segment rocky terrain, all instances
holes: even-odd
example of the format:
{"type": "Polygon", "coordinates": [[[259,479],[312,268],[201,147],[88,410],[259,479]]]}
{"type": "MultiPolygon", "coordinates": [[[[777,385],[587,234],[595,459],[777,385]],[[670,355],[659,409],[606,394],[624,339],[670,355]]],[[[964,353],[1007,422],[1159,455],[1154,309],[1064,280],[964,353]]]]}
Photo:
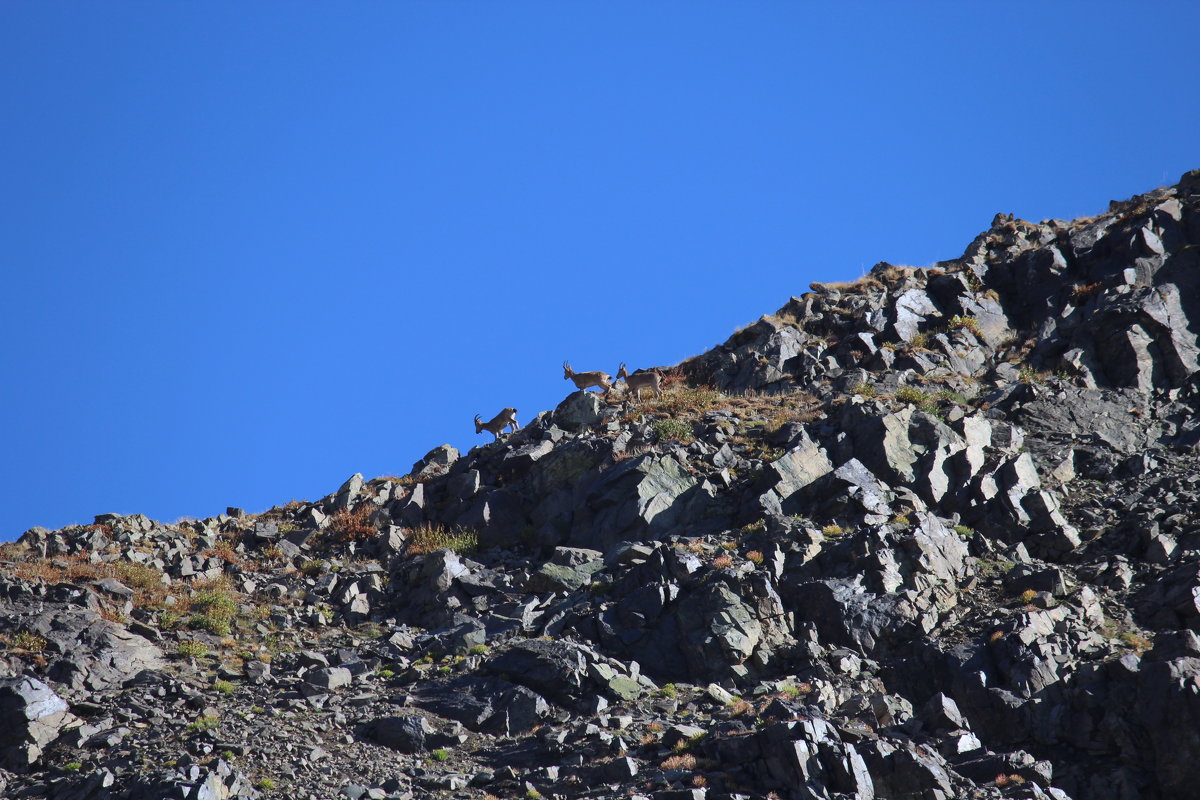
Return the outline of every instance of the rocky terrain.
{"type": "Polygon", "coordinates": [[[959,258],[922,269],[879,264],[861,281],[815,285],[711,351],[665,370],[661,397],[575,392],[519,432],[463,453],[438,446],[402,477],[352,478],[325,499],[168,525],[138,516],[99,515],[91,526],[29,531],[0,552],[0,797],[62,800],[280,798],[891,798],[1028,798],[1149,800],[1200,796],[1200,378],[1200,170],[1092,219],[1031,223],[999,215],[959,258]]]}

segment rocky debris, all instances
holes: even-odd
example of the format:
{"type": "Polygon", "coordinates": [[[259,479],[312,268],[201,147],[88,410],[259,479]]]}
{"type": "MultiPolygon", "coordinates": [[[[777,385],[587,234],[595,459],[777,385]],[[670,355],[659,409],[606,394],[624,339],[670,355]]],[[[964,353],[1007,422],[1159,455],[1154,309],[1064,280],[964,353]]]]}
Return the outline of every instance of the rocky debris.
{"type": "Polygon", "coordinates": [[[663,376],[663,396],[634,399],[576,391],[518,432],[463,453],[443,444],[400,479],[352,477],[324,499],[167,525],[137,515],[99,514],[92,525],[30,531],[0,554],[0,794],[82,800],[473,797],[832,798],[1070,797],[1151,800],[1189,796],[1200,775],[1196,674],[1200,674],[1200,527],[1198,313],[1200,173],[1188,173],[1179,185],[1133,198],[1092,221],[1031,223],[999,215],[959,258],[926,269],[880,264],[858,282],[819,285],[663,376]]]}

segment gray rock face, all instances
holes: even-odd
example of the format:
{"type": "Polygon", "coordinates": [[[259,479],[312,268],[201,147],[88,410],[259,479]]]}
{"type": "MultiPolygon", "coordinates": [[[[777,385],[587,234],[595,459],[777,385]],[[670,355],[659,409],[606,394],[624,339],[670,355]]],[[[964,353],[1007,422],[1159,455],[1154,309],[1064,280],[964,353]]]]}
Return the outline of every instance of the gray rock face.
{"type": "Polygon", "coordinates": [[[23,773],[37,763],[45,747],[57,738],[64,725],[73,719],[68,710],[68,704],[44,683],[34,678],[0,678],[0,719],[4,723],[0,732],[0,762],[7,769],[23,773]]]}
{"type": "Polygon", "coordinates": [[[344,687],[351,683],[353,676],[349,669],[338,667],[328,667],[307,672],[305,676],[305,682],[319,689],[330,691],[344,687]]]}
{"type": "Polygon", "coordinates": [[[444,475],[448,470],[460,457],[459,451],[446,443],[431,450],[419,461],[413,465],[412,474],[422,478],[444,475]]]}
{"type": "Polygon", "coordinates": [[[549,561],[541,566],[530,578],[529,589],[536,592],[575,591],[591,581],[593,575],[604,567],[603,554],[598,551],[579,548],[558,547],[549,561]]]}
{"type": "Polygon", "coordinates": [[[420,706],[440,715],[460,722],[472,730],[507,736],[518,735],[543,722],[550,714],[550,707],[545,699],[528,688],[494,677],[473,678],[466,677],[449,682],[444,688],[431,688],[418,695],[417,702],[420,706]]]}
{"type": "Polygon", "coordinates": [[[48,677],[72,690],[91,690],[117,688],[143,670],[160,670],[166,663],[159,647],[122,626],[103,619],[96,613],[83,608],[63,606],[41,611],[22,605],[11,605],[0,602],[0,629],[23,629],[46,639],[49,661],[48,677]]]}
{"type": "Polygon", "coordinates": [[[1162,785],[1164,796],[1184,796],[1193,790],[1200,775],[1200,766],[1191,756],[1200,751],[1200,704],[1197,700],[1197,678],[1200,674],[1200,658],[1190,657],[1145,665],[1139,672],[1137,699],[1140,725],[1149,737],[1153,765],[1162,785]]]}
{"type": "Polygon", "coordinates": [[[577,645],[534,639],[518,643],[488,661],[487,668],[492,673],[524,686],[565,706],[572,706],[581,698],[587,678],[587,658],[577,645]]]}
{"type": "Polygon", "coordinates": [[[568,431],[577,431],[598,425],[603,416],[603,405],[596,392],[578,391],[569,395],[554,411],[553,418],[556,425],[568,431]]]}
{"type": "Polygon", "coordinates": [[[683,513],[681,502],[697,483],[673,457],[646,457],[626,460],[597,476],[594,480],[581,483],[576,487],[570,543],[575,546],[606,552],[620,542],[651,538],[674,527],[683,513]]]}
{"type": "Polygon", "coordinates": [[[896,299],[893,307],[894,317],[892,321],[892,327],[897,337],[901,340],[907,342],[911,341],[930,317],[940,316],[940,312],[926,293],[918,289],[912,289],[903,293],[896,299]]]}
{"type": "Polygon", "coordinates": [[[785,510],[796,506],[790,501],[796,493],[811,485],[819,479],[833,471],[834,467],[828,456],[821,446],[804,435],[789,451],[770,465],[770,470],[774,478],[774,490],[784,505],[785,510]]]}
{"type": "Polygon", "coordinates": [[[425,718],[418,715],[408,715],[406,716],[390,716],[377,719],[367,725],[365,733],[371,741],[402,753],[420,753],[426,751],[426,737],[434,731],[425,718]]]}

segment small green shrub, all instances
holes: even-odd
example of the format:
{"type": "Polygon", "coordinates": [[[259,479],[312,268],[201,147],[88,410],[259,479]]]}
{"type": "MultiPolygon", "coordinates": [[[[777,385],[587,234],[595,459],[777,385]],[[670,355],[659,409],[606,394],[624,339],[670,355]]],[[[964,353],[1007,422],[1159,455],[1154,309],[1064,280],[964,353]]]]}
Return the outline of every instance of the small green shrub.
{"type": "Polygon", "coordinates": [[[72,761],[64,765],[63,769],[68,772],[77,772],[81,770],[84,765],[80,762],[76,761],[72,761]]]}
{"type": "Polygon", "coordinates": [[[233,617],[237,612],[237,603],[229,594],[218,589],[203,589],[195,593],[190,602],[191,610],[202,614],[210,614],[228,617],[233,617]]]}
{"type": "Polygon", "coordinates": [[[220,636],[228,636],[232,629],[230,617],[205,612],[204,614],[193,614],[187,618],[187,626],[193,630],[202,630],[220,636]]]}
{"type": "Polygon", "coordinates": [[[953,529],[955,532],[961,539],[966,540],[974,536],[975,532],[972,528],[961,524],[959,525],[955,525],[953,529]]]}
{"type": "Polygon", "coordinates": [[[684,420],[672,418],[656,421],[652,426],[653,433],[658,440],[665,440],[674,439],[684,443],[694,440],[694,435],[691,424],[684,420]]]}
{"type": "Polygon", "coordinates": [[[216,729],[220,724],[220,718],[213,716],[201,716],[188,725],[188,729],[194,732],[208,731],[216,729]]]}
{"type": "Polygon", "coordinates": [[[994,577],[1006,574],[1016,567],[1015,562],[1001,559],[997,560],[991,560],[981,559],[977,564],[977,568],[978,572],[986,577],[994,577]]]}
{"type": "Polygon", "coordinates": [[[11,635],[8,640],[10,649],[28,651],[34,653],[40,653],[44,651],[48,645],[47,639],[35,633],[27,631],[20,631],[11,635]]]}
{"type": "Polygon", "coordinates": [[[257,789],[265,791],[270,791],[275,789],[277,785],[273,779],[264,777],[257,780],[254,785],[257,789]]]}
{"type": "Polygon", "coordinates": [[[439,748],[431,751],[431,755],[435,761],[444,762],[448,760],[450,756],[450,752],[444,748],[439,748]]]}
{"type": "Polygon", "coordinates": [[[821,531],[822,535],[826,538],[836,538],[842,536],[846,531],[839,525],[835,524],[831,524],[823,527],[821,531]]]}
{"type": "Polygon", "coordinates": [[[491,650],[486,644],[476,644],[467,649],[467,654],[473,656],[485,655],[491,650]]]}
{"type": "Polygon", "coordinates": [[[203,630],[216,635],[225,636],[230,633],[233,619],[238,610],[237,602],[227,591],[215,588],[208,588],[197,591],[190,600],[190,608],[191,614],[186,621],[187,626],[194,630],[203,630]]]}
{"type": "Polygon", "coordinates": [[[115,568],[118,576],[123,583],[136,592],[135,604],[140,605],[159,600],[165,593],[164,574],[160,570],[148,565],[125,561],[115,563],[115,568]]]}
{"type": "Polygon", "coordinates": [[[209,651],[207,646],[203,643],[195,640],[185,640],[178,643],[176,650],[176,654],[183,657],[196,658],[201,658],[207,656],[209,651]]]}
{"type": "Polygon", "coordinates": [[[875,397],[877,393],[876,387],[872,384],[859,382],[850,387],[850,394],[870,398],[875,397]]]}
{"type": "Polygon", "coordinates": [[[414,530],[408,542],[408,552],[414,554],[430,553],[440,549],[448,549],[460,555],[465,555],[475,552],[479,545],[478,533],[471,529],[459,527],[446,528],[433,524],[423,524],[414,530]]]}
{"type": "Polygon", "coordinates": [[[908,386],[904,386],[897,390],[894,396],[896,400],[900,402],[917,406],[919,408],[926,408],[932,405],[931,398],[922,391],[914,387],[908,386]]]}
{"type": "Polygon", "coordinates": [[[660,688],[657,693],[661,696],[672,700],[678,696],[678,691],[676,686],[672,683],[667,683],[660,688]]]}
{"type": "Polygon", "coordinates": [[[949,390],[941,390],[936,394],[936,399],[940,401],[949,402],[959,405],[970,405],[970,399],[962,393],[949,390]]]}
{"type": "Polygon", "coordinates": [[[316,577],[320,575],[325,564],[325,561],[321,559],[313,559],[302,562],[299,571],[307,577],[316,577]]]}
{"type": "Polygon", "coordinates": [[[235,686],[232,682],[225,680],[216,680],[213,684],[213,689],[219,693],[227,695],[232,694],[235,690],[235,686]]]}
{"type": "Polygon", "coordinates": [[[960,316],[956,315],[949,320],[948,327],[952,330],[967,330],[979,338],[982,334],[981,324],[977,318],[969,316],[960,316]]]}

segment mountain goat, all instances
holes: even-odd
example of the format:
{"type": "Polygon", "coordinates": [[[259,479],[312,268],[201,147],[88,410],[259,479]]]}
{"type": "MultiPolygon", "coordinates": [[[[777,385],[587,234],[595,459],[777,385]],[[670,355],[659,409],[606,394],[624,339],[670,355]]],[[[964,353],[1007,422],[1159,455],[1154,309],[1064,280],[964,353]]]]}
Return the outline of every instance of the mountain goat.
{"type": "Polygon", "coordinates": [[[572,380],[578,389],[585,390],[591,386],[599,386],[606,395],[612,389],[612,380],[609,375],[601,371],[594,371],[577,373],[570,367],[569,363],[564,361],[564,379],[572,380]]]}
{"type": "Polygon", "coordinates": [[[641,393],[643,389],[648,389],[657,397],[662,397],[661,376],[654,369],[634,374],[629,374],[624,363],[621,363],[617,375],[617,380],[624,380],[628,391],[632,390],[639,401],[641,400],[641,393]]]}
{"type": "Polygon", "coordinates": [[[499,439],[500,435],[506,428],[511,427],[513,433],[519,431],[520,427],[516,417],[517,409],[509,407],[504,409],[495,417],[489,421],[483,422],[480,415],[475,416],[475,425],[477,434],[486,430],[494,434],[494,441],[499,439]]]}

